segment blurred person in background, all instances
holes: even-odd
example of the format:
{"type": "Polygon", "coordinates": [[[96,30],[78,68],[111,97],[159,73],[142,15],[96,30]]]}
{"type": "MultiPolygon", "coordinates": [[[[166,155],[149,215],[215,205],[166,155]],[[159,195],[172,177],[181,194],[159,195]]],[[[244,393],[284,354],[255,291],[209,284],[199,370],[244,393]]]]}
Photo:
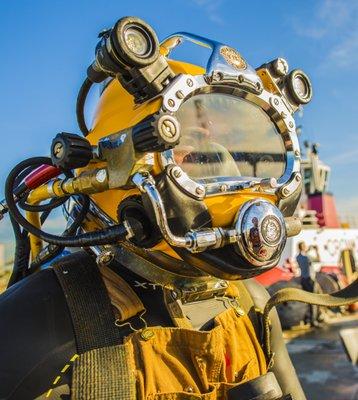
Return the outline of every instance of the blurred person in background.
{"type": "MultiPolygon", "coordinates": [[[[313,293],[315,285],[315,279],[316,273],[314,269],[312,261],[307,253],[307,248],[306,243],[303,241],[298,243],[298,247],[299,253],[296,258],[297,263],[301,272],[301,282],[302,288],[306,291],[313,293]]],[[[309,308],[308,314],[305,322],[309,323],[312,327],[321,327],[317,319],[318,314],[316,306],[310,305],[309,308]]]]}

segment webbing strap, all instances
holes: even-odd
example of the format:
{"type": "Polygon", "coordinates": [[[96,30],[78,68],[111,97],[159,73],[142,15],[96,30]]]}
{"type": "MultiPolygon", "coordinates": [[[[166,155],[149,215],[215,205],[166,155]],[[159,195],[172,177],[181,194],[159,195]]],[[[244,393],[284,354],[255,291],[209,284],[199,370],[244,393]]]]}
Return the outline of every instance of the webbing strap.
{"type": "Polygon", "coordinates": [[[110,300],[94,259],[83,251],[81,251],[59,259],[52,265],[65,295],[66,301],[70,312],[73,325],[78,353],[81,354],[94,349],[120,344],[120,332],[114,323],[115,319],[110,300]]]}
{"type": "Polygon", "coordinates": [[[82,355],[76,360],[74,366],[71,393],[71,400],[78,400],[89,399],[98,400],[136,400],[136,382],[134,372],[135,371],[133,359],[127,346],[123,345],[115,346],[92,350],[82,355]]]}
{"type": "Polygon", "coordinates": [[[272,357],[270,345],[270,329],[269,314],[272,308],[282,303],[289,301],[296,301],[314,305],[332,307],[344,306],[358,302],[358,278],[344,289],[331,294],[318,294],[309,292],[295,288],[285,288],[278,291],[269,299],[265,306],[263,314],[264,338],[264,343],[266,354],[270,360],[272,357]]]}
{"type": "Polygon", "coordinates": [[[100,266],[100,272],[112,304],[115,308],[115,313],[118,321],[121,322],[125,321],[146,310],[138,296],[127,282],[119,275],[106,266],[100,266]]]}

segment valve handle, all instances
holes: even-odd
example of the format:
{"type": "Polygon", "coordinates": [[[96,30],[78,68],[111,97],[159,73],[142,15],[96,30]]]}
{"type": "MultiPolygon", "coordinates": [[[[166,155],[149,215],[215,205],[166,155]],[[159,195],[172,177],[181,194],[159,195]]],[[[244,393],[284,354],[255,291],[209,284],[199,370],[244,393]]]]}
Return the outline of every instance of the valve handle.
{"type": "Polygon", "coordinates": [[[158,114],[154,114],[140,122],[133,128],[132,135],[135,150],[139,152],[155,152],[168,150],[174,147],[179,143],[180,135],[180,125],[177,119],[173,115],[165,114],[158,116],[158,114]]]}
{"type": "Polygon", "coordinates": [[[51,158],[54,165],[62,170],[66,170],[84,167],[89,163],[93,156],[92,147],[88,140],[79,135],[63,132],[56,135],[52,142],[51,149],[51,158]]]}

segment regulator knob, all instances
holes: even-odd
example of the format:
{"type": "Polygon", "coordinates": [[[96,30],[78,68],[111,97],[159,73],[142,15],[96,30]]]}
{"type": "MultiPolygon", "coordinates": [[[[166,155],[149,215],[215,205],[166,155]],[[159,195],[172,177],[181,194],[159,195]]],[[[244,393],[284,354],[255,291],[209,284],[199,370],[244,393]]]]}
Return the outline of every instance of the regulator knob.
{"type": "Polygon", "coordinates": [[[51,149],[51,158],[54,165],[64,170],[66,170],[84,167],[89,163],[92,158],[92,147],[88,140],[78,135],[64,132],[63,132],[56,135],[52,142],[51,149]]]}
{"type": "Polygon", "coordinates": [[[144,120],[133,127],[132,134],[133,143],[136,151],[141,152],[159,152],[171,149],[179,143],[180,135],[180,125],[177,119],[173,116],[169,114],[159,115],[161,116],[155,114],[144,120]]]}

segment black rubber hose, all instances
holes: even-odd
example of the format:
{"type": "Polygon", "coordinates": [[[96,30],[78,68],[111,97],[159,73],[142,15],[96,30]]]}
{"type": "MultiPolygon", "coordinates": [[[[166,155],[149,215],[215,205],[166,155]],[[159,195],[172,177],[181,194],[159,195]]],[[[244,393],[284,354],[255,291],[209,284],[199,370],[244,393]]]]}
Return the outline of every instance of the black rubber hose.
{"type": "MultiPolygon", "coordinates": [[[[47,209],[46,210],[42,212],[40,219],[41,225],[44,223],[50,214],[51,212],[55,207],[47,209]]],[[[55,198],[50,200],[49,205],[52,203],[56,204],[57,203],[56,201],[57,199],[55,198]]],[[[66,198],[66,202],[68,200],[67,196],[66,198]]]]}
{"type": "MultiPolygon", "coordinates": [[[[10,221],[14,232],[15,240],[14,263],[10,278],[7,286],[8,288],[14,284],[19,281],[25,276],[28,269],[30,257],[30,243],[29,239],[28,234],[25,230],[21,230],[19,223],[10,215],[10,221]]],[[[16,174],[14,182],[16,188],[13,192],[22,192],[21,183],[22,181],[27,175],[44,162],[47,163],[51,161],[49,158],[42,158],[37,160],[37,162],[33,163],[22,168],[18,168],[14,174],[16,174]]]]}
{"type": "MultiPolygon", "coordinates": [[[[51,244],[47,246],[47,250],[44,254],[40,253],[32,262],[29,270],[29,274],[33,273],[40,268],[43,264],[48,262],[52,260],[57,256],[64,250],[65,246],[51,245],[51,244]]],[[[90,202],[89,196],[82,194],[78,196],[81,201],[81,208],[79,212],[76,216],[72,224],[64,231],[63,236],[68,236],[74,234],[81,225],[85,218],[89,210],[90,202]]],[[[45,211],[41,216],[41,223],[43,223],[47,217],[50,211],[45,211]]]]}
{"type": "Polygon", "coordinates": [[[13,268],[7,287],[8,288],[25,277],[27,272],[29,263],[30,255],[30,244],[28,234],[21,239],[16,241],[14,256],[14,264],[13,268]]]}
{"type": "Polygon", "coordinates": [[[53,199],[49,202],[45,204],[40,205],[36,205],[28,204],[26,201],[26,197],[22,198],[18,203],[21,209],[32,212],[39,212],[50,211],[65,203],[68,199],[69,198],[67,195],[66,197],[53,199]]]}
{"type": "MultiPolygon", "coordinates": [[[[34,235],[49,243],[69,247],[84,247],[114,243],[121,241],[125,241],[128,234],[126,227],[122,224],[110,227],[104,230],[86,233],[74,236],[64,237],[51,234],[45,232],[33,225],[23,217],[16,205],[13,196],[14,183],[19,170],[21,171],[28,166],[40,160],[42,164],[45,157],[35,157],[23,161],[13,168],[6,180],[5,189],[5,198],[11,215],[25,230],[34,235]]],[[[134,229],[134,232],[141,231],[142,228],[139,222],[130,228],[134,229]]]]}
{"type": "Polygon", "coordinates": [[[17,178],[16,177],[15,186],[16,186],[20,185],[24,178],[33,171],[36,167],[36,166],[33,167],[31,166],[25,169],[20,173],[19,174],[17,178]]]}
{"type": "MultiPolygon", "coordinates": [[[[15,224],[13,225],[14,233],[17,231],[15,242],[14,258],[13,267],[10,278],[8,282],[7,288],[11,287],[11,286],[24,278],[29,275],[40,267],[43,263],[40,264],[34,268],[32,268],[32,263],[29,268],[30,254],[31,248],[28,233],[24,230],[21,231],[20,225],[14,220],[10,217],[11,221],[15,224]]],[[[41,223],[45,222],[44,221],[50,213],[50,210],[45,212],[41,216],[41,223]]],[[[64,248],[59,248],[60,253],[64,248]]]]}
{"type": "Polygon", "coordinates": [[[21,162],[14,167],[8,175],[13,177],[15,184],[20,182],[18,180],[19,178],[24,179],[26,175],[25,176],[25,172],[27,172],[27,174],[33,170],[37,167],[43,164],[53,166],[53,164],[51,158],[47,157],[32,157],[21,162]]]}
{"type": "Polygon", "coordinates": [[[86,99],[91,88],[93,84],[93,82],[87,78],[86,78],[83,83],[79,91],[77,98],[76,106],[76,110],[77,122],[80,129],[84,136],[87,136],[89,132],[85,120],[85,105],[86,99]]]}
{"type": "Polygon", "coordinates": [[[22,237],[22,233],[20,225],[17,222],[10,214],[10,222],[12,226],[13,231],[15,238],[15,240],[20,240],[22,237]]]}
{"type": "Polygon", "coordinates": [[[46,221],[52,210],[49,209],[49,210],[44,211],[41,213],[40,220],[41,225],[44,224],[45,220],[46,221]]]}
{"type": "MultiPolygon", "coordinates": [[[[28,269],[29,262],[30,256],[30,245],[29,241],[28,234],[25,230],[22,231],[20,226],[16,220],[10,214],[10,220],[13,230],[15,238],[15,242],[14,261],[13,269],[7,286],[8,288],[20,280],[25,276],[28,269]]],[[[41,158],[37,163],[28,165],[22,168],[17,169],[14,173],[14,183],[16,187],[14,191],[17,195],[23,191],[22,185],[21,183],[24,178],[39,165],[44,161],[44,163],[48,163],[50,159],[46,158],[41,158]]]]}
{"type": "Polygon", "coordinates": [[[81,225],[85,218],[89,210],[90,202],[89,196],[81,194],[80,196],[79,194],[80,201],[81,199],[82,206],[79,212],[70,226],[70,227],[65,230],[64,235],[69,235],[74,234],[81,225]]]}
{"type": "Polygon", "coordinates": [[[18,223],[10,216],[10,220],[12,225],[15,237],[15,241],[14,262],[12,271],[8,282],[7,287],[8,288],[20,280],[24,277],[29,264],[30,250],[30,245],[28,236],[26,231],[22,231],[18,223]]]}

